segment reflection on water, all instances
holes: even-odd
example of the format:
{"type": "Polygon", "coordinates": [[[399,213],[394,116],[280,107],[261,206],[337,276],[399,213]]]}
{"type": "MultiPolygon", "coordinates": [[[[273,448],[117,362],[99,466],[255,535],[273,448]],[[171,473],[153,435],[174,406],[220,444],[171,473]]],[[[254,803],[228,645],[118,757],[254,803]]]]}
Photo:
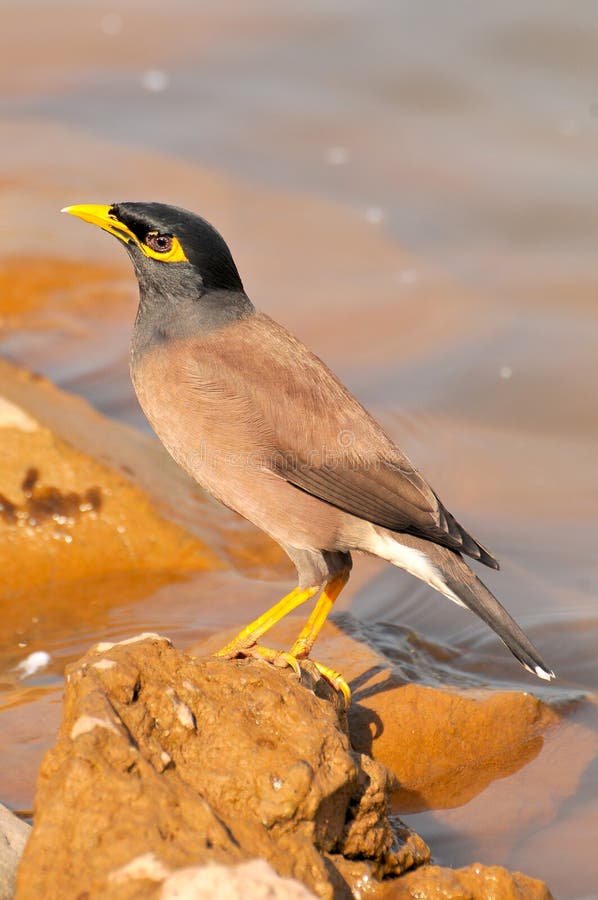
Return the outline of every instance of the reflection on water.
{"type": "MultiPolygon", "coordinates": [[[[485,578],[526,628],[561,678],[549,687],[528,680],[485,626],[401,573],[372,560],[360,560],[342,606],[362,621],[367,639],[409,678],[430,683],[483,684],[536,691],[559,708],[563,723],[530,764],[493,784],[459,810],[422,812],[415,819],[441,862],[498,861],[546,878],[559,897],[576,897],[593,889],[584,835],[596,814],[595,722],[598,475],[596,471],[596,237],[598,233],[597,10],[591,5],[502,4],[376,3],[279,4],[269,0],[240,5],[236,17],[212,2],[196,7],[181,1],[139,13],[135,2],[121,3],[117,13],[90,7],[36,8],[34,29],[24,3],[4,3],[5,52],[0,60],[3,228],[0,250],[0,348],[4,354],[48,375],[114,417],[145,427],[127,379],[127,342],[135,306],[135,288],[125,259],[111,242],[59,218],[56,211],[68,202],[156,199],[190,206],[213,220],[228,238],[250,293],[259,305],[290,326],[334,366],[423,470],[450,509],[500,557],[504,569],[485,578]],[[551,777],[567,768],[568,755],[576,753],[579,776],[533,823],[515,808],[522,790],[530,808],[541,809],[551,777]],[[486,810],[500,810],[505,829],[490,824],[486,810]],[[569,859],[566,876],[556,861],[569,859]]],[[[255,548],[267,548],[225,517],[214,522],[215,544],[235,547],[233,569],[185,577],[88,584],[40,598],[7,618],[0,658],[3,771],[0,799],[22,807],[30,805],[36,764],[58,721],[61,669],[97,638],[117,639],[140,629],[166,631],[182,646],[257,614],[292,577],[287,564],[272,550],[256,569],[255,548]],[[22,683],[13,670],[20,658],[38,648],[51,653],[50,669],[22,683]]]]}

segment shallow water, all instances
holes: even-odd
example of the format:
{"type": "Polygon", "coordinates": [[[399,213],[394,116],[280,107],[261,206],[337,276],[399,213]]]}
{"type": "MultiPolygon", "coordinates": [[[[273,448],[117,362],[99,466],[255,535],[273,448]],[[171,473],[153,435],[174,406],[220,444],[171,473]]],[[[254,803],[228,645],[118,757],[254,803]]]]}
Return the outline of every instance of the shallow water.
{"type": "MultiPolygon", "coordinates": [[[[68,202],[159,199],[192,207],[213,221],[228,238],[252,299],[316,348],[396,437],[454,513],[501,558],[503,569],[486,577],[561,676],[552,687],[528,679],[485,626],[397,571],[372,560],[360,560],[341,606],[364,623],[368,639],[410,678],[436,684],[482,684],[534,691],[560,706],[563,737],[548,741],[535,760],[458,809],[424,811],[411,816],[441,863],[500,862],[546,879],[559,899],[581,897],[598,890],[591,848],[598,817],[596,753],[598,482],[596,452],[598,178],[598,12],[594,5],[428,3],[264,3],[194,6],[183,1],[141,9],[136,3],[80,8],[3,3],[5,50],[0,65],[2,134],[1,352],[82,395],[109,416],[146,428],[129,384],[126,357],[136,293],[126,261],[110,240],[56,214],[68,202]]],[[[166,631],[180,646],[249,618],[284,590],[291,576],[284,563],[261,568],[259,552],[235,569],[162,584],[80,586],[87,603],[7,634],[0,655],[3,775],[0,798],[21,809],[30,807],[36,767],[59,719],[61,670],[93,641],[143,630],[166,631]],[[52,654],[49,670],[19,682],[13,666],[36,648],[52,654]]],[[[214,541],[230,541],[215,520],[214,541]]]]}

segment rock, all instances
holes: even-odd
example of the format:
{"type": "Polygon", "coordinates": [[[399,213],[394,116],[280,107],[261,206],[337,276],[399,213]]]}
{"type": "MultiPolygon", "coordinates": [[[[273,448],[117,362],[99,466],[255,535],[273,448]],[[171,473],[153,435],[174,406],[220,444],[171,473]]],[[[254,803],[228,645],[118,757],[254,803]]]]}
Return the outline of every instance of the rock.
{"type": "MultiPolygon", "coordinates": [[[[11,692],[0,710],[0,796],[8,805],[26,809],[31,807],[35,776],[43,753],[51,743],[59,722],[61,681],[64,665],[83,653],[91,635],[114,634],[121,638],[143,627],[158,627],[164,620],[157,595],[164,592],[187,622],[184,607],[195,608],[195,579],[204,587],[211,578],[213,593],[225,581],[262,566],[270,578],[273,565],[285,555],[270,539],[207,497],[177,465],[153,437],[99,415],[86,402],[55,387],[45,379],[0,359],[0,439],[2,450],[0,477],[0,564],[3,574],[0,584],[0,668],[4,690],[11,692]],[[32,680],[25,677],[24,662],[34,652],[51,654],[50,664],[32,692],[32,680]]],[[[33,282],[57,291],[57,285],[33,265],[20,267],[23,275],[31,269],[33,282]]],[[[259,582],[250,580],[244,596],[259,590],[259,582]]],[[[10,293],[4,306],[16,304],[16,293],[10,293]]],[[[74,269],[68,283],[74,282],[79,270],[74,269]]]]}
{"type": "Polygon", "coordinates": [[[553,900],[552,895],[544,883],[517,872],[511,872],[499,866],[485,866],[475,863],[465,868],[454,870],[431,866],[408,873],[396,883],[396,889],[390,896],[395,900],[465,900],[553,900]]]}
{"type": "Polygon", "coordinates": [[[7,808],[0,803],[0,900],[10,900],[14,894],[17,867],[31,828],[7,808]]]}
{"type": "MultiPolygon", "coordinates": [[[[356,747],[372,754],[391,769],[398,778],[399,786],[392,797],[395,808],[405,813],[424,809],[452,807],[462,805],[481,792],[495,779],[516,772],[539,753],[543,744],[542,732],[557,721],[557,715],[533,695],[512,691],[474,691],[431,688],[420,684],[397,684],[381,693],[360,693],[350,715],[352,739],[356,747]],[[371,727],[374,721],[384,722],[384,732],[372,741],[371,727]]],[[[380,673],[385,681],[388,673],[380,673]]]]}
{"type": "Polygon", "coordinates": [[[407,830],[394,835],[386,813],[389,774],[383,766],[351,750],[338,697],[310,664],[305,667],[303,685],[291,670],[280,670],[258,660],[226,661],[215,658],[194,659],[175,650],[167,639],[152,634],[116,644],[98,644],[79,663],[67,667],[64,715],[56,746],[47,753],[39,773],[33,831],[18,874],[18,900],[46,897],[128,898],[158,896],[160,886],[173,870],[200,864],[236,864],[257,857],[267,860],[280,876],[295,878],[321,898],[351,897],[351,876],[374,885],[428,859],[428,848],[407,830]]]}
{"type": "MultiPolygon", "coordinates": [[[[392,798],[393,808],[402,813],[460,806],[484,790],[491,782],[517,771],[535,757],[542,747],[545,733],[560,720],[558,714],[532,694],[515,691],[496,691],[467,688],[434,688],[401,680],[397,670],[363,640],[356,640],[346,631],[358,633],[358,624],[345,615],[342,620],[346,632],[330,621],[326,623],[314,651],[315,657],[343,674],[352,686],[353,696],[348,715],[352,746],[363,754],[372,756],[391,770],[396,777],[392,798]]],[[[302,620],[295,616],[286,618],[277,628],[274,645],[289,648],[301,628],[302,620]]],[[[199,645],[198,652],[208,653],[227,643],[234,631],[213,636],[199,645]]]]}
{"type": "Polygon", "coordinates": [[[18,872],[16,900],[95,898],[172,900],[176,897],[317,897],[342,900],[366,891],[371,898],[419,898],[423,900],[549,900],[551,895],[542,883],[498,867],[472,866],[455,871],[428,865],[430,854],[425,842],[387,812],[387,799],[395,780],[381,764],[351,748],[347,735],[347,719],[340,699],[309,662],[302,669],[302,684],[290,669],[281,670],[257,660],[196,659],[176,651],[165,637],[141,635],[118,644],[98,644],[78,663],[68,667],[64,715],[56,746],[46,755],[39,774],[34,828],[18,872]],[[280,878],[296,879],[281,885],[280,878]]]}
{"type": "Polygon", "coordinates": [[[4,336],[19,329],[27,328],[33,330],[59,328],[72,330],[81,336],[80,329],[73,325],[73,315],[97,315],[100,308],[105,319],[113,318],[129,298],[129,291],[121,268],[116,265],[102,265],[40,256],[13,255],[0,257],[0,335],[4,336]]]}
{"type": "Polygon", "coordinates": [[[0,643],[5,671],[13,670],[33,650],[49,651],[55,634],[73,633],[78,626],[89,627],[104,608],[136,600],[166,584],[198,572],[223,568],[223,559],[202,534],[207,519],[216,531],[217,514],[210,518],[212,506],[151,438],[99,415],[85,402],[58,389],[45,380],[0,359],[0,438],[2,445],[2,465],[0,473],[0,565],[3,573],[0,595],[3,613],[0,625],[0,643]]]}
{"type": "Polygon", "coordinates": [[[11,597],[36,589],[120,571],[154,572],[173,568],[190,570],[218,566],[216,555],[179,523],[176,497],[184,491],[175,467],[164,466],[164,454],[157,452],[148,439],[95,413],[83,400],[64,394],[46,381],[0,360],[0,430],[4,459],[0,476],[0,564],[4,573],[3,584],[10,585],[11,597]],[[166,501],[169,487],[173,488],[173,495],[166,501]]]}
{"type": "Polygon", "coordinates": [[[204,866],[179,869],[165,879],[159,896],[159,900],[227,900],[295,900],[312,900],[316,896],[296,880],[281,878],[264,860],[254,860],[233,867],[214,864],[204,866]]]}

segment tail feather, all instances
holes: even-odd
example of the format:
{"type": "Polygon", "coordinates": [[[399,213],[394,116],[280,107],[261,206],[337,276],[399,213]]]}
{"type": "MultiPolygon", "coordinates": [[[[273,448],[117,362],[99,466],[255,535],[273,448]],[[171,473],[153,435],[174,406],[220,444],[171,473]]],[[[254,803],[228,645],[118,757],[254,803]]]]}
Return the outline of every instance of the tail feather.
{"type": "Polygon", "coordinates": [[[522,629],[489,590],[462,561],[460,561],[469,574],[467,581],[462,577],[455,578],[445,571],[444,579],[449,589],[457,595],[463,604],[493,629],[515,657],[528,671],[542,679],[550,681],[554,676],[554,672],[547,666],[537,649],[522,629]]]}
{"type": "Polygon", "coordinates": [[[473,612],[492,628],[519,662],[532,674],[549,681],[554,677],[554,672],[546,665],[538,651],[521,628],[482,582],[477,577],[459,554],[446,548],[409,535],[399,535],[377,528],[377,539],[368,550],[404,569],[429,584],[445,596],[473,612]]]}

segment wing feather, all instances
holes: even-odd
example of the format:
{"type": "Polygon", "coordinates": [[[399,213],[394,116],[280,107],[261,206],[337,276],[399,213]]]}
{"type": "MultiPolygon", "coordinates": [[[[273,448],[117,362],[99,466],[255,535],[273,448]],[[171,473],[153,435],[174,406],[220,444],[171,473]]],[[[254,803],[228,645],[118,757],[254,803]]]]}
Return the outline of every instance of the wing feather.
{"type": "Polygon", "coordinates": [[[348,513],[397,532],[411,533],[473,557],[494,568],[499,568],[495,558],[459,525],[414,466],[358,401],[316,356],[274,321],[259,313],[225,329],[221,335],[198,340],[187,375],[201,393],[218,395],[222,419],[218,423],[219,441],[259,459],[258,468],[267,469],[299,489],[348,513]]]}

